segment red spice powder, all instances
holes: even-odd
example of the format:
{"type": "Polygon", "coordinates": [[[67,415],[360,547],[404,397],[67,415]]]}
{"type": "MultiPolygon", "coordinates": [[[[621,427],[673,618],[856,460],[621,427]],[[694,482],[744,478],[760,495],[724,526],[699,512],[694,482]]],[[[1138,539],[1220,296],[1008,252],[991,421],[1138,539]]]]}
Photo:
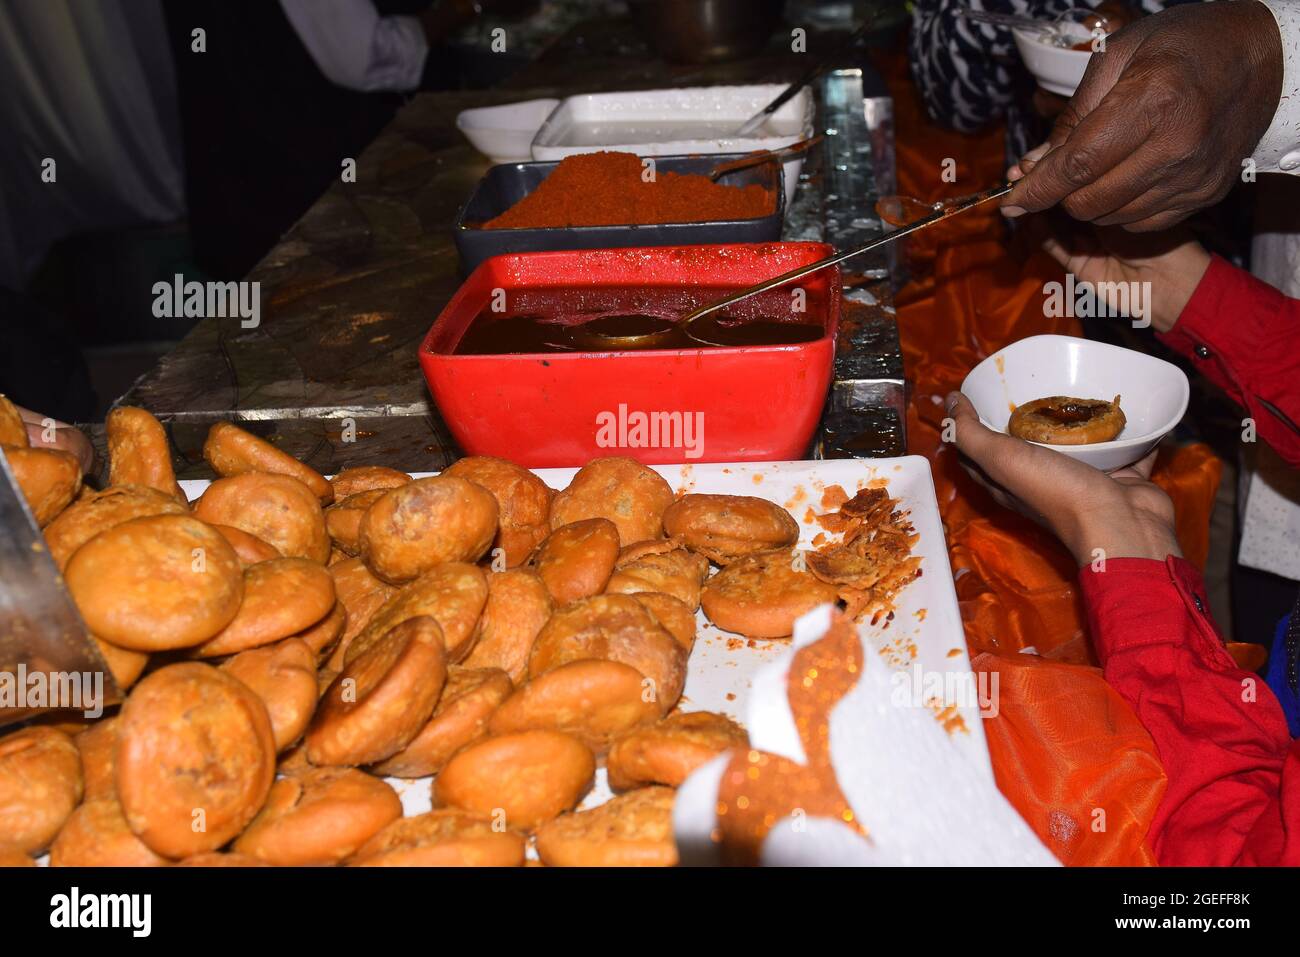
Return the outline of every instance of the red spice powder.
{"type": "Polygon", "coordinates": [[[482,228],[533,228],[697,222],[755,218],[773,213],[775,206],[775,193],[756,183],[740,188],[712,182],[704,175],[680,174],[659,170],[651,182],[643,178],[645,167],[635,154],[616,152],[600,152],[567,156],[535,190],[498,217],[483,224],[482,228]]]}

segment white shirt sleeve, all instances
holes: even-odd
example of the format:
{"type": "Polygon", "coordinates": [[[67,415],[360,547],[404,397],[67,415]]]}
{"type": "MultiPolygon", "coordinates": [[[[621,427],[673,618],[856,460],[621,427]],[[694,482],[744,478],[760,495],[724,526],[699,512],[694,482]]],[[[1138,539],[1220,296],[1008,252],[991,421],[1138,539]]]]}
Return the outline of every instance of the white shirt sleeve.
{"type": "Polygon", "coordinates": [[[1295,0],[1261,0],[1277,21],[1282,46],[1284,75],[1279,105],[1270,126],[1256,147],[1253,157],[1259,172],[1282,172],[1300,174],[1300,3],[1295,0]]]}
{"type": "Polygon", "coordinates": [[[381,17],[371,0],[279,0],[280,6],[298,36],[323,74],[332,82],[343,87],[364,92],[387,90],[405,91],[418,88],[429,49],[422,28],[417,18],[404,16],[381,17]]]}

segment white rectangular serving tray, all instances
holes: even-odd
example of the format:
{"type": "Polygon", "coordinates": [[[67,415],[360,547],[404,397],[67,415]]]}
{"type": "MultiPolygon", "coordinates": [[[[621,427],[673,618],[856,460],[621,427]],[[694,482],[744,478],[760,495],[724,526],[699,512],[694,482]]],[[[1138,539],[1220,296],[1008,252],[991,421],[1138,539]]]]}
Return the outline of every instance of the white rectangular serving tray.
{"type": "MultiPolygon", "coordinates": [[[[573,154],[607,150],[653,156],[747,152],[779,148],[813,135],[815,102],[806,88],[775,112],[754,135],[737,137],[733,132],[785,89],[780,83],[755,85],[696,87],[576,95],[563,99],[542,124],[532,142],[532,157],[540,161],[556,161],[573,154]]],[[[801,155],[784,161],[786,197],[793,197],[804,159],[801,155]]]]}
{"type": "MultiPolygon", "coordinates": [[[[800,547],[813,548],[813,538],[823,531],[813,516],[832,510],[821,505],[825,489],[837,485],[850,495],[882,479],[892,497],[908,512],[919,537],[913,553],[920,555],[922,575],[899,594],[893,619],[888,625],[863,623],[859,628],[868,646],[880,652],[878,661],[892,668],[919,667],[923,674],[970,674],[970,665],[928,459],[918,456],[879,459],[653,466],[678,493],[714,493],[759,496],[785,507],[800,524],[800,547]]],[[[751,681],[757,669],[790,646],[788,641],[748,640],[714,627],[699,611],[697,640],[690,658],[681,709],[721,712],[743,723],[751,681]]],[[[952,738],[993,781],[978,705],[968,701],[958,707],[965,727],[952,738]]],[[[430,778],[388,780],[400,794],[408,817],[431,809],[430,778]]],[[[581,804],[584,809],[599,805],[611,797],[603,767],[599,767],[594,787],[581,804]]],[[[568,485],[577,468],[534,470],[549,486],[558,490],[568,485]]],[[[188,481],[180,483],[191,500],[203,492],[208,482],[188,481]]],[[[413,473],[418,478],[437,473],[413,473]]]]}

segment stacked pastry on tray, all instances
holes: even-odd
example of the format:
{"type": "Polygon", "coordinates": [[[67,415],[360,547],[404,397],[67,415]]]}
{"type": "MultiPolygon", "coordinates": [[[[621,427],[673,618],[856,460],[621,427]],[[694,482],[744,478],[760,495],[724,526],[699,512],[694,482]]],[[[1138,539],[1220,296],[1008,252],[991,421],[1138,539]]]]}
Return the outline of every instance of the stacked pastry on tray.
{"type": "Polygon", "coordinates": [[[800,526],[782,507],[757,497],[676,494],[658,473],[624,457],[595,459],[558,492],[527,470],[501,459],[463,458],[438,476],[418,479],[385,467],[364,466],[327,479],[254,435],[224,422],[212,428],[203,452],[219,478],[189,503],[175,481],[164,429],[142,409],[117,409],[109,417],[110,484],[96,492],[56,454],[11,441],[5,449],[69,588],[127,700],[96,722],[56,714],[0,736],[0,863],[27,863],[47,849],[53,865],[521,865],[532,846],[547,865],[670,865],[677,861],[670,820],[675,787],[714,755],[748,744],[744,730],[724,715],[679,708],[700,607],[718,627],[753,638],[785,638],[799,615],[828,600],[879,611],[915,571],[914,560],[881,542],[910,542],[906,518],[879,489],[846,500],[827,523],[851,530],[812,560],[796,548],[800,526]],[[433,811],[407,818],[392,779],[430,778],[433,811]],[[602,763],[616,795],[600,806],[577,811],[602,763]]]}

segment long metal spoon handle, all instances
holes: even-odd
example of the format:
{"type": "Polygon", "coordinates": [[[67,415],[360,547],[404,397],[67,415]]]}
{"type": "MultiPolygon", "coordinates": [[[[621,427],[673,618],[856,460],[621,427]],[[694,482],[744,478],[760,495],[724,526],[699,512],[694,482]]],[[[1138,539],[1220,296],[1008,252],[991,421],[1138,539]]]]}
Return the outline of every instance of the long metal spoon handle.
{"type": "Polygon", "coordinates": [[[714,181],[725,175],[809,150],[824,139],[824,134],[818,134],[812,137],[798,141],[787,146],[774,149],[761,151],[715,166],[709,174],[709,178],[714,181]]]}
{"type": "Polygon", "coordinates": [[[695,310],[683,317],[682,327],[689,332],[687,327],[697,319],[750,297],[787,284],[822,269],[835,265],[906,236],[941,220],[1011,192],[1013,185],[1008,183],[979,193],[973,194],[942,208],[922,219],[897,229],[854,249],[825,258],[790,271],[695,310]]]}

